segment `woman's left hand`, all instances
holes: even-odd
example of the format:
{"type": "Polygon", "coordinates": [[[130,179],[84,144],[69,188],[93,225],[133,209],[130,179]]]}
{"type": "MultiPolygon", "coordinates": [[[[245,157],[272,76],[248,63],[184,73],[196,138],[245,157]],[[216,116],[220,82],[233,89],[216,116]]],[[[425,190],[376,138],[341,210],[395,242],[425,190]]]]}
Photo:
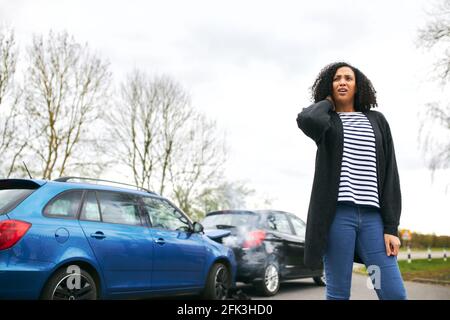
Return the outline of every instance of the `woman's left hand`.
{"type": "Polygon", "coordinates": [[[384,234],[384,238],[386,249],[386,254],[389,256],[394,255],[392,256],[397,256],[401,245],[400,239],[397,237],[393,235],[388,234],[384,234]]]}

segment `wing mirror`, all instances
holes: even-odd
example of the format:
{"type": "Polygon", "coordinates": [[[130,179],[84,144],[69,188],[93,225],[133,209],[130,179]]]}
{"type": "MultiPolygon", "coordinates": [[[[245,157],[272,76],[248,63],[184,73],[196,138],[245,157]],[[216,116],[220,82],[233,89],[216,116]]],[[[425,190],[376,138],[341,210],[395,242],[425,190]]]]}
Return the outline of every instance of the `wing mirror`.
{"type": "Polygon", "coordinates": [[[193,232],[195,233],[199,233],[203,232],[204,228],[201,223],[198,222],[194,222],[193,225],[193,232]]]}

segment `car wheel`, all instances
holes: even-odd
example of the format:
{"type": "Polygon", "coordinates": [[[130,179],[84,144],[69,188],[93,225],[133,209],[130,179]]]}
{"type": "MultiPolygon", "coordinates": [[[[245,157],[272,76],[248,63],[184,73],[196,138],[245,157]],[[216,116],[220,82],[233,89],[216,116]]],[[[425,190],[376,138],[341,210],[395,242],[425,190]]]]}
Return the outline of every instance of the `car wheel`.
{"type": "Polygon", "coordinates": [[[266,266],[263,272],[263,280],[254,283],[254,285],[259,292],[265,296],[272,296],[276,294],[279,290],[280,286],[280,278],[278,264],[274,262],[269,262],[266,266]]]}
{"type": "Polygon", "coordinates": [[[98,297],[98,292],[96,283],[92,276],[86,271],[80,268],[78,273],[68,273],[65,267],[57,271],[50,279],[47,283],[43,291],[41,298],[45,300],[96,300],[98,297]]]}
{"type": "Polygon", "coordinates": [[[203,299],[214,300],[225,300],[228,296],[228,292],[230,288],[231,284],[231,277],[229,272],[227,268],[224,264],[220,263],[215,263],[211,269],[208,275],[205,288],[203,295],[203,299]]]}
{"type": "Polygon", "coordinates": [[[322,276],[313,277],[314,282],[319,286],[326,286],[326,279],[324,274],[320,275],[322,276]]]}

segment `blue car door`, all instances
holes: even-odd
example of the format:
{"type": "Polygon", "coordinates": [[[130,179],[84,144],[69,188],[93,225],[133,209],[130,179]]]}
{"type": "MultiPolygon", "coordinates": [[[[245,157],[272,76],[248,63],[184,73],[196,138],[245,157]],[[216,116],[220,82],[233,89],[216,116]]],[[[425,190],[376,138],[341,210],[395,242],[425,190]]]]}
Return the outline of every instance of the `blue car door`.
{"type": "Polygon", "coordinates": [[[80,224],[92,248],[103,273],[108,291],[112,293],[149,290],[151,286],[151,274],[153,259],[153,243],[150,230],[141,222],[141,212],[137,197],[126,193],[103,191],[90,191],[86,194],[80,216],[80,224]]]}
{"type": "Polygon", "coordinates": [[[175,207],[165,200],[151,197],[143,197],[144,208],[150,221],[152,234],[154,241],[154,257],[152,275],[152,287],[157,290],[164,289],[198,287],[203,286],[204,279],[205,257],[205,246],[202,238],[202,234],[196,233],[192,233],[188,219],[175,207]]]}

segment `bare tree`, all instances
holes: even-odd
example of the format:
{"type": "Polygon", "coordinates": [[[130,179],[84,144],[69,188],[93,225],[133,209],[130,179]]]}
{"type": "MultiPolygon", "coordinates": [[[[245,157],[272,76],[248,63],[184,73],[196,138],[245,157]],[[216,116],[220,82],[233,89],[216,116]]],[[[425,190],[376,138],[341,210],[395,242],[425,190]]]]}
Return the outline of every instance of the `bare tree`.
{"type": "Polygon", "coordinates": [[[184,136],[186,132],[185,128],[193,121],[194,111],[190,104],[190,99],[180,85],[168,77],[161,77],[154,82],[158,98],[157,100],[160,107],[161,124],[160,129],[160,139],[158,140],[157,147],[160,155],[161,167],[160,171],[161,175],[159,193],[163,196],[165,189],[169,174],[173,166],[174,154],[178,153],[180,147],[189,145],[192,141],[186,140],[186,136],[184,136]]]}
{"type": "Polygon", "coordinates": [[[178,83],[166,76],[160,76],[151,78],[135,70],[122,85],[121,95],[116,112],[110,113],[109,120],[115,145],[112,149],[121,163],[126,165],[131,171],[136,184],[158,192],[162,195],[173,196],[183,210],[190,214],[191,204],[202,188],[214,182],[216,177],[221,174],[221,168],[225,161],[222,142],[217,139],[215,123],[209,121],[192,108],[188,94],[184,91],[178,83]]]}
{"type": "Polygon", "coordinates": [[[15,72],[17,60],[17,50],[15,47],[15,43],[14,32],[11,30],[1,28],[0,31],[0,106],[11,88],[12,80],[15,72]]]}
{"type": "Polygon", "coordinates": [[[425,48],[429,50],[434,49],[438,50],[440,57],[434,66],[439,80],[445,83],[450,79],[450,4],[450,0],[442,0],[437,3],[436,7],[428,13],[430,19],[425,27],[419,29],[417,46],[425,48]]]}
{"type": "Polygon", "coordinates": [[[231,182],[225,181],[224,182],[205,188],[201,191],[201,194],[197,197],[195,205],[196,207],[194,211],[197,219],[202,219],[206,213],[217,210],[238,209],[244,209],[247,207],[246,198],[254,194],[255,190],[248,188],[243,181],[239,181],[231,182]]]}
{"type": "Polygon", "coordinates": [[[145,75],[136,70],[128,76],[127,80],[121,85],[121,96],[117,104],[118,108],[108,115],[109,126],[112,133],[112,142],[114,146],[111,150],[111,156],[131,169],[135,184],[142,187],[153,190],[157,186],[155,173],[158,169],[160,155],[155,147],[160,137],[160,123],[159,119],[161,106],[159,105],[157,93],[152,81],[148,79],[145,75]]]}
{"type": "MultiPolygon", "coordinates": [[[[428,103],[419,115],[422,123],[419,132],[419,142],[426,158],[428,166],[432,173],[432,177],[436,169],[446,169],[450,167],[450,105],[446,100],[444,103],[434,102],[428,103]]],[[[450,79],[450,0],[441,0],[429,14],[430,19],[426,26],[419,30],[417,46],[436,52],[440,57],[434,66],[435,70],[436,76],[441,86],[446,87],[450,79]]]]}
{"type": "Polygon", "coordinates": [[[433,177],[435,171],[439,169],[445,169],[450,168],[450,104],[443,105],[438,103],[428,103],[420,114],[422,120],[419,130],[419,141],[427,162],[428,167],[431,171],[433,177]]]}
{"type": "Polygon", "coordinates": [[[16,69],[18,55],[13,30],[6,29],[0,29],[0,149],[1,175],[8,178],[16,169],[17,160],[21,156],[28,143],[27,134],[27,128],[24,124],[24,120],[19,111],[20,104],[22,100],[22,91],[14,82],[14,76],[16,69]]]}
{"type": "Polygon", "coordinates": [[[211,188],[220,184],[223,177],[223,168],[226,158],[226,147],[223,139],[217,134],[216,123],[207,119],[203,114],[194,114],[190,121],[186,124],[182,138],[176,141],[173,160],[169,168],[171,184],[173,189],[173,194],[179,205],[182,210],[193,215],[201,209],[195,206],[197,200],[202,194],[205,189],[211,188]]]}
{"type": "Polygon", "coordinates": [[[192,112],[189,102],[189,98],[179,85],[169,78],[164,76],[151,78],[136,70],[128,76],[127,81],[121,85],[121,97],[117,104],[117,109],[108,116],[111,130],[113,134],[113,142],[116,147],[112,149],[114,157],[131,169],[135,183],[139,186],[154,190],[163,194],[169,181],[168,174],[174,151],[174,145],[179,139],[183,127],[190,117],[192,112]]]}
{"type": "Polygon", "coordinates": [[[111,75],[108,69],[109,65],[90,52],[87,44],[81,45],[65,32],[55,34],[50,32],[46,41],[42,36],[34,36],[32,44],[28,49],[29,66],[27,71],[26,94],[26,113],[33,131],[32,156],[37,166],[36,170],[42,173],[43,179],[50,179],[55,175],[63,175],[77,170],[90,168],[100,170],[103,166],[94,158],[101,153],[101,145],[93,143],[101,130],[98,123],[107,108],[108,91],[111,75]]]}

